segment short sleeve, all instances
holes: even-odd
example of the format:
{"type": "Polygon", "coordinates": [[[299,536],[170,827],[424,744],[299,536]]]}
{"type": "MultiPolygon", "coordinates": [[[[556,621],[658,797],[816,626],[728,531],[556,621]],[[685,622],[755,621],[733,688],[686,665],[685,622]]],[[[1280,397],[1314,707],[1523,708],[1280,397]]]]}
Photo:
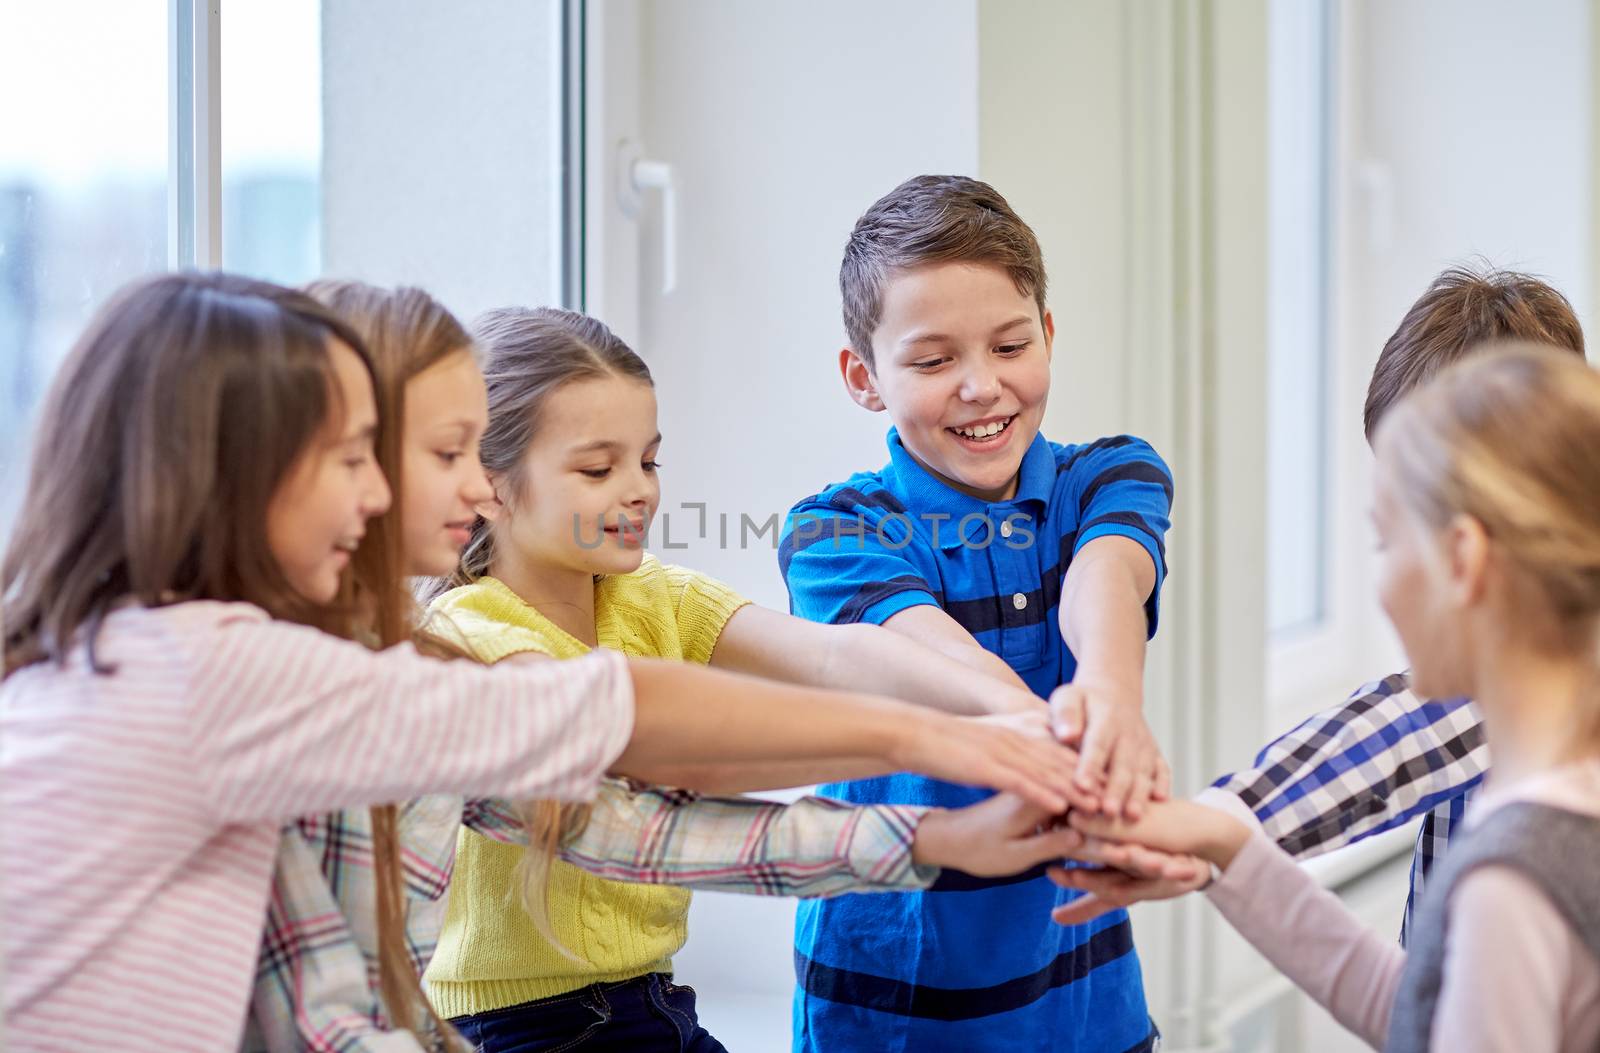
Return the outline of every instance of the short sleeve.
{"type": "Polygon", "coordinates": [[[1153,636],[1158,622],[1160,592],[1166,575],[1165,536],[1169,529],[1174,485],[1168,466],[1147,442],[1126,435],[1081,446],[1063,448],[1062,474],[1066,477],[1059,498],[1071,502],[1076,511],[1076,536],[1072,546],[1074,554],[1091,541],[1109,535],[1129,538],[1144,547],[1154,563],[1156,582],[1146,602],[1148,633],[1153,636]]]}
{"type": "Polygon", "coordinates": [[[940,605],[940,597],[909,555],[916,534],[909,519],[903,516],[870,517],[813,502],[804,502],[789,512],[779,546],[779,562],[790,596],[792,613],[808,620],[831,624],[882,623],[901,611],[920,605],[940,605]]]}
{"type": "Polygon", "coordinates": [[[750,601],[716,579],[683,567],[663,563],[662,569],[673,606],[684,660],[707,665],[722,632],[733,615],[750,601]]]}
{"type": "Polygon", "coordinates": [[[430,609],[423,626],[424,631],[459,651],[464,655],[485,664],[492,664],[518,654],[531,653],[554,657],[557,653],[554,643],[536,629],[510,623],[492,614],[461,603],[444,603],[430,609]]]}

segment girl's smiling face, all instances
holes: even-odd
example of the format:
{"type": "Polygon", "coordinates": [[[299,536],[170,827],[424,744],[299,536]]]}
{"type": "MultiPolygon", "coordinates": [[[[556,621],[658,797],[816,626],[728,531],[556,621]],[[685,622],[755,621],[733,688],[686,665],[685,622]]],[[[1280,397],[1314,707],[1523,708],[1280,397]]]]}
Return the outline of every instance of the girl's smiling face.
{"type": "Polygon", "coordinates": [[[405,388],[405,422],[402,443],[402,530],[407,574],[418,576],[443,576],[451,574],[468,539],[479,506],[495,497],[479,458],[479,442],[488,420],[487,395],[484,379],[471,354],[465,349],[451,354],[410,379],[405,388]]]}
{"type": "Polygon", "coordinates": [[[497,500],[483,510],[493,523],[497,551],[525,564],[596,574],[623,574],[638,569],[642,561],[645,535],[661,501],[656,459],[660,444],[654,387],[640,379],[610,374],[566,383],[551,393],[540,409],[538,427],[512,478],[494,478],[497,500]]]}
{"type": "Polygon", "coordinates": [[[342,574],[365,533],[367,521],[387,510],[392,496],[373,449],[378,419],[371,379],[363,362],[351,348],[336,340],[330,343],[333,395],[329,402],[334,409],[321,432],[302,452],[268,503],[266,529],[269,550],[295,592],[312,603],[329,604],[338,596],[342,574]]]}

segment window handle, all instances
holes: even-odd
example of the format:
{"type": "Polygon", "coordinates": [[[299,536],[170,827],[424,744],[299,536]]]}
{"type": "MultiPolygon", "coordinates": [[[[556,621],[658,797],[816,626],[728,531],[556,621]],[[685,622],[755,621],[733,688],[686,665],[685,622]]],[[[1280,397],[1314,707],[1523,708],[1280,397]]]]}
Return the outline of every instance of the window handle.
{"type": "Polygon", "coordinates": [[[652,190],[660,191],[662,211],[661,234],[661,294],[666,295],[674,291],[677,279],[677,210],[674,168],[671,164],[644,156],[643,147],[629,139],[619,146],[617,162],[618,182],[617,190],[619,207],[627,218],[637,221],[642,211],[645,192],[652,190]]]}

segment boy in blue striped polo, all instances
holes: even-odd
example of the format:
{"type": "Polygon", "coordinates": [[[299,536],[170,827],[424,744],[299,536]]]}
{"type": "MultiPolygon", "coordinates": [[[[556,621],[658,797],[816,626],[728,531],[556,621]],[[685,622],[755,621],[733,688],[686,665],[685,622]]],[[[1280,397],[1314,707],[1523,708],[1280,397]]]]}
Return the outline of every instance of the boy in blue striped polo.
{"type": "MultiPolygon", "coordinates": [[[[992,187],[963,177],[929,176],[910,179],[866,211],[850,235],[840,275],[849,345],[839,356],[850,397],[868,410],[889,413],[889,463],[797,503],[786,522],[778,554],[795,613],[817,621],[879,623],[1056,701],[1080,750],[1079,788],[1089,806],[1130,815],[1168,791],[1168,772],[1141,713],[1144,645],[1155,628],[1172,492],[1171,474],[1148,444],[1126,435],[1069,447],[1049,442],[1038,433],[1049,389],[1053,322],[1045,306],[1045,274],[1036,237],[992,187]]],[[[1042,923],[1053,907],[1072,897],[1036,873],[997,883],[949,875],[929,892],[891,897],[852,896],[799,906],[796,939],[795,1049],[803,1051],[1134,1053],[1155,1048],[1129,923],[1121,911],[1072,929],[1042,923]]],[[[847,800],[956,806],[984,796],[980,790],[904,775],[829,785],[821,792],[847,800]]]]}

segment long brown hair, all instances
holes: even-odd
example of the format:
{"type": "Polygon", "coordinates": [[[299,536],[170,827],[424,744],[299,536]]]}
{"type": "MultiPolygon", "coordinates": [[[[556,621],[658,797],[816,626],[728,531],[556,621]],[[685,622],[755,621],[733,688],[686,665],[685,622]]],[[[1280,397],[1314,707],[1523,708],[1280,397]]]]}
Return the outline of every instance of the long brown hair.
{"type": "MultiPolygon", "coordinates": [[[[561,309],[511,307],[492,310],[476,318],[472,328],[488,390],[489,421],[481,443],[481,461],[505,499],[520,500],[530,496],[519,468],[540,428],[542,411],[551,396],[567,384],[617,375],[653,384],[647,364],[598,319],[561,309]]],[[[517,881],[523,905],[541,936],[560,952],[573,957],[554,932],[548,909],[547,888],[550,864],[564,835],[581,827],[588,817],[591,806],[536,800],[523,805],[530,846],[520,862],[517,881]]],[[[488,574],[495,556],[494,537],[487,519],[477,518],[455,574],[425,589],[429,599],[488,574]]]]}
{"type": "MultiPolygon", "coordinates": [[[[453,354],[470,352],[473,343],[462,324],[437,300],[419,288],[385,289],[358,281],[322,280],[307,286],[305,291],[333,311],[365,341],[375,368],[375,393],[380,419],[390,423],[376,452],[393,494],[391,511],[370,526],[382,529],[390,562],[387,566],[364,564],[354,571],[374,596],[376,644],[387,647],[410,639],[422,650],[444,657],[459,656],[446,643],[419,629],[420,611],[404,584],[402,444],[406,385],[412,378],[453,354]]],[[[390,1019],[423,1038],[429,1030],[448,1044],[455,1033],[433,1010],[420,986],[420,963],[413,960],[406,934],[406,902],[397,805],[370,806],[380,989],[390,1019]]]]}
{"type": "MultiPolygon", "coordinates": [[[[341,340],[371,366],[359,336],[312,298],[272,284],[228,275],[189,273],[145,279],[125,287],[100,310],[55,375],[35,437],[25,498],[1,567],[6,674],[39,661],[63,662],[73,645],[84,642],[97,672],[94,648],[98,627],[113,605],[130,600],[149,607],[197,599],[249,601],[278,616],[347,636],[356,635],[361,615],[350,589],[333,607],[319,607],[298,596],[271,554],[264,527],[269,501],[295,461],[340,408],[329,352],[330,340],[341,340]]],[[[363,544],[366,559],[380,554],[363,544]]]]}

